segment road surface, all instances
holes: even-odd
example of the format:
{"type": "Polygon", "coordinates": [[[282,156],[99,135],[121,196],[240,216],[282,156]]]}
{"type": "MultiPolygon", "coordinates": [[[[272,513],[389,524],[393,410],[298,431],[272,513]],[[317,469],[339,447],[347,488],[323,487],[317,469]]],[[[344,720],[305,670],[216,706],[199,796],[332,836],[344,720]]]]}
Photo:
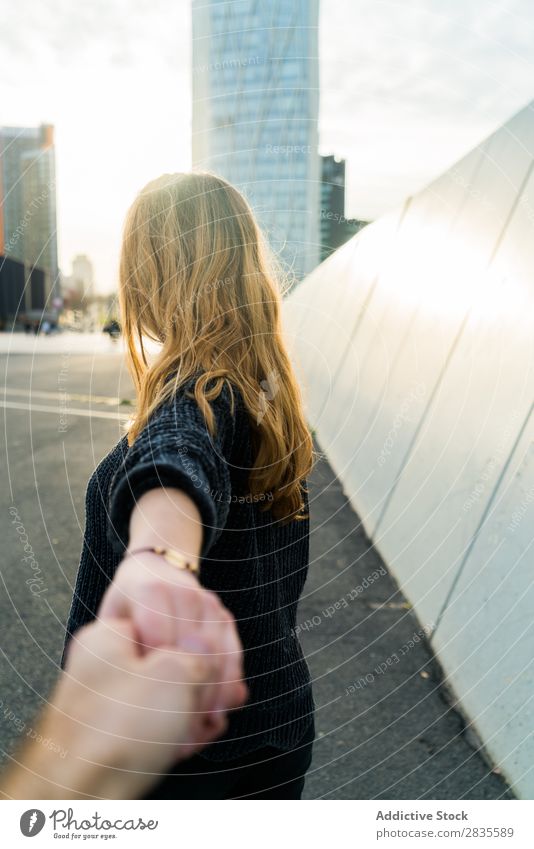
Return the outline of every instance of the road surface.
{"type": "MultiPolygon", "coordinates": [[[[367,539],[324,458],[319,459],[310,484],[312,525],[310,574],[299,612],[300,634],[314,678],[318,735],[305,798],[350,799],[491,799],[509,798],[510,792],[501,776],[492,771],[476,748],[476,741],[444,697],[438,668],[425,641],[423,624],[417,621],[367,539]]],[[[3,409],[2,588],[0,599],[0,747],[3,753],[32,730],[36,710],[43,703],[58,672],[65,623],[83,535],[85,483],[95,466],[119,437],[134,394],[118,348],[106,339],[17,340],[14,347],[5,335],[0,343],[2,374],[0,403],[3,409]]]]}

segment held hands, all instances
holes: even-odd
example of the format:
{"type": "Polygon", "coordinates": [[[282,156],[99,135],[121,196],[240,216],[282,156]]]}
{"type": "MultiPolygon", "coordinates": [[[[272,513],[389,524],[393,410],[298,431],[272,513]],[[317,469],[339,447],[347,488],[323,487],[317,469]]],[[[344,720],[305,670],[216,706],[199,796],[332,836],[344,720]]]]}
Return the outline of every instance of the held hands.
{"type": "Polygon", "coordinates": [[[53,738],[55,724],[60,730],[70,758],[61,764],[63,789],[59,797],[77,795],[80,779],[84,794],[120,798],[136,798],[164,771],[200,750],[225,730],[227,721],[224,712],[208,721],[201,707],[205,694],[206,682],[220,678],[220,663],[216,657],[201,651],[204,647],[199,637],[196,651],[185,650],[185,645],[174,648],[167,647],[141,653],[135,636],[133,623],[124,619],[110,619],[92,622],[78,632],[72,645],[64,675],[60,680],[52,701],[53,713],[48,712],[49,733],[53,738]],[[74,761],[78,762],[72,776],[68,768],[74,761]]]}
{"type": "MultiPolygon", "coordinates": [[[[19,764],[14,763],[0,790],[7,798],[136,798],[173,764],[195,753],[226,731],[228,711],[244,704],[248,693],[243,678],[243,652],[234,620],[215,594],[204,590],[191,573],[177,569],[153,552],[126,555],[103,599],[96,621],[78,630],[69,646],[66,668],[40,721],[40,734],[61,743],[66,759],[33,742],[22,750],[19,764]]],[[[200,552],[202,526],[197,508],[181,490],[151,490],[140,499],[131,517],[130,536],[138,546],[160,545],[175,535],[186,551],[200,552]]]]}
{"type": "Polygon", "coordinates": [[[215,594],[205,590],[191,573],[173,567],[160,556],[150,552],[144,552],[134,556],[127,555],[120,565],[100,607],[99,616],[103,619],[127,619],[132,623],[133,634],[141,653],[172,647],[202,654],[209,665],[209,675],[199,693],[198,710],[202,712],[202,734],[212,735],[214,724],[226,723],[224,716],[227,711],[242,705],[247,698],[247,689],[243,679],[243,654],[234,619],[215,594]]]}
{"type": "MultiPolygon", "coordinates": [[[[174,567],[162,557],[152,552],[143,551],[134,555],[127,552],[104,598],[99,614],[105,617],[128,617],[133,623],[137,639],[142,650],[154,649],[160,646],[179,646],[184,639],[193,642],[201,639],[218,665],[218,677],[205,686],[201,708],[206,711],[225,711],[243,704],[247,694],[243,679],[243,665],[242,650],[234,620],[215,594],[204,590],[192,574],[174,567]]],[[[130,552],[155,546],[176,549],[186,554],[186,559],[199,559],[203,530],[200,513],[192,499],[181,490],[172,488],[156,488],[148,491],[139,498],[130,518],[129,535],[130,552]]]]}
{"type": "MultiPolygon", "coordinates": [[[[234,619],[215,594],[204,589],[193,574],[175,567],[155,552],[137,550],[155,546],[176,548],[199,558],[203,528],[197,507],[184,492],[174,489],[153,489],[144,494],[137,502],[131,517],[129,538],[130,550],[137,554],[127,553],[104,597],[99,612],[100,621],[111,624],[117,620],[128,620],[138,653],[147,664],[176,663],[176,651],[190,663],[194,654],[196,673],[202,663],[202,679],[193,680],[193,709],[183,713],[186,721],[185,745],[180,748],[180,756],[186,757],[222,734],[227,726],[227,712],[242,705],[249,694],[243,679],[243,652],[234,619]],[[158,656],[163,656],[165,661],[158,661],[158,656]]],[[[176,682],[170,674],[171,693],[177,690],[176,682]]],[[[156,699],[154,705],[156,724],[160,721],[156,699]]]]}
{"type": "Polygon", "coordinates": [[[125,558],[102,603],[98,619],[76,632],[70,644],[65,669],[39,722],[39,734],[60,744],[63,754],[55,754],[33,741],[23,748],[0,788],[2,795],[15,799],[128,798],[139,797],[178,761],[187,758],[224,733],[227,726],[227,711],[244,703],[248,692],[242,678],[242,651],[234,621],[215,595],[202,589],[192,574],[177,571],[155,554],[144,554],[142,558],[125,558]]]}

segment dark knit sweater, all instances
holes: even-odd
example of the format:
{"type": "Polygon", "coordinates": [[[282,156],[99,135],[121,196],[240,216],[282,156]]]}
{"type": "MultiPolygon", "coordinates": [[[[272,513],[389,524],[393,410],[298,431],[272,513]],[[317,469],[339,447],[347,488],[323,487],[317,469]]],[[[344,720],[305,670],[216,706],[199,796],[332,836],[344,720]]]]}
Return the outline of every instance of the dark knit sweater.
{"type": "Polygon", "coordinates": [[[228,387],[211,404],[216,419],[216,435],[212,439],[196,402],[189,394],[193,384],[190,380],[170,403],[162,405],[130,448],[124,437],[99,465],[89,481],[86,497],[86,528],[73,601],[67,625],[67,642],[78,628],[93,618],[127,546],[130,515],[136,502],[145,491],[161,486],[181,488],[195,501],[201,515],[204,529],[201,557],[201,583],[216,592],[235,617],[245,652],[245,673],[250,693],[247,705],[232,714],[227,734],[204,750],[203,757],[215,760],[231,760],[265,745],[287,750],[297,744],[308,728],[314,711],[309,673],[295,631],[297,604],[307,574],[309,525],[307,518],[282,525],[272,519],[271,511],[261,511],[262,501],[247,497],[248,474],[253,462],[250,421],[238,392],[234,391],[234,412],[228,387]]]}

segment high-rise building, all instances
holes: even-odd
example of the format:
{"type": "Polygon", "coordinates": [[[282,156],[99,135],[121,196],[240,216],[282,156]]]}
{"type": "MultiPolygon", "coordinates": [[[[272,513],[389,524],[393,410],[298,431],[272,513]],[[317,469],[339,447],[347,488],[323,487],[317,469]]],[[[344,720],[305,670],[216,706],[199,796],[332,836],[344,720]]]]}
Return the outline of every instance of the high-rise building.
{"type": "Polygon", "coordinates": [[[55,158],[54,150],[53,127],[48,124],[35,128],[6,127],[0,129],[0,255],[23,264],[29,281],[36,277],[32,270],[38,269],[44,273],[44,284],[26,286],[21,310],[50,308],[52,298],[59,292],[56,223],[55,158]]]}
{"type": "Polygon", "coordinates": [[[344,241],[348,241],[350,239],[360,231],[363,227],[367,226],[370,222],[366,220],[357,219],[353,218],[346,218],[344,223],[344,227],[345,235],[344,241]]]}
{"type": "Polygon", "coordinates": [[[345,160],[337,158],[333,155],[320,156],[321,168],[320,211],[320,258],[322,262],[335,250],[343,244],[369,222],[356,219],[348,219],[345,215],[345,160]]]}
{"type": "Polygon", "coordinates": [[[333,155],[321,156],[320,219],[320,255],[321,261],[328,257],[331,253],[345,241],[343,237],[344,231],[343,225],[345,210],[345,160],[339,159],[333,155]]]}
{"type": "Polygon", "coordinates": [[[319,192],[318,121],[319,86],[318,81],[318,0],[261,0],[193,0],[193,165],[196,170],[208,170],[223,176],[243,191],[250,202],[274,250],[299,279],[319,263],[319,192]]]}
{"type": "Polygon", "coordinates": [[[86,255],[77,255],[72,262],[72,269],[71,282],[75,287],[81,298],[87,298],[93,294],[94,276],[92,263],[86,255]]]}

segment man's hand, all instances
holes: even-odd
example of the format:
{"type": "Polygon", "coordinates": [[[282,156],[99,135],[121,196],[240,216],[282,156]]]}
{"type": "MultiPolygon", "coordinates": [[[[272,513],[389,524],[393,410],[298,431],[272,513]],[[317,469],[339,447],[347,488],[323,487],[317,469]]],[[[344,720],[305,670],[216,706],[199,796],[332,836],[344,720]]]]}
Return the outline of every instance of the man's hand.
{"type": "MultiPolygon", "coordinates": [[[[201,706],[212,681],[221,679],[223,662],[198,635],[175,647],[163,647],[141,652],[133,624],[127,620],[107,619],[86,625],[74,636],[65,670],[41,719],[38,730],[42,736],[54,740],[67,755],[63,758],[33,740],[15,757],[20,766],[11,768],[1,788],[4,795],[13,798],[137,798],[178,760],[189,757],[224,732],[227,722],[224,712],[207,717],[201,706]]],[[[241,703],[246,691],[243,684],[241,703]]]]}
{"type": "Polygon", "coordinates": [[[53,701],[56,711],[69,715],[81,726],[78,733],[87,727],[91,753],[99,752],[103,762],[116,760],[123,769],[136,769],[140,763],[145,771],[157,770],[190,756],[225,731],[227,723],[225,713],[220,713],[207,723],[201,707],[204,689],[221,674],[221,661],[208,651],[208,646],[199,638],[176,647],[161,647],[141,654],[131,621],[109,619],[91,623],[77,632],[67,664],[53,701]],[[115,752],[114,758],[109,758],[109,752],[115,752]]]}
{"type": "Polygon", "coordinates": [[[217,661],[212,670],[217,670],[203,690],[201,705],[204,711],[225,711],[241,705],[246,697],[246,688],[243,682],[243,661],[242,650],[234,619],[215,594],[204,589],[192,574],[175,568],[160,556],[149,551],[133,556],[127,556],[120,565],[99,609],[99,616],[104,619],[128,618],[132,623],[134,635],[142,651],[164,646],[196,645],[199,640],[211,658],[217,661]]]}

